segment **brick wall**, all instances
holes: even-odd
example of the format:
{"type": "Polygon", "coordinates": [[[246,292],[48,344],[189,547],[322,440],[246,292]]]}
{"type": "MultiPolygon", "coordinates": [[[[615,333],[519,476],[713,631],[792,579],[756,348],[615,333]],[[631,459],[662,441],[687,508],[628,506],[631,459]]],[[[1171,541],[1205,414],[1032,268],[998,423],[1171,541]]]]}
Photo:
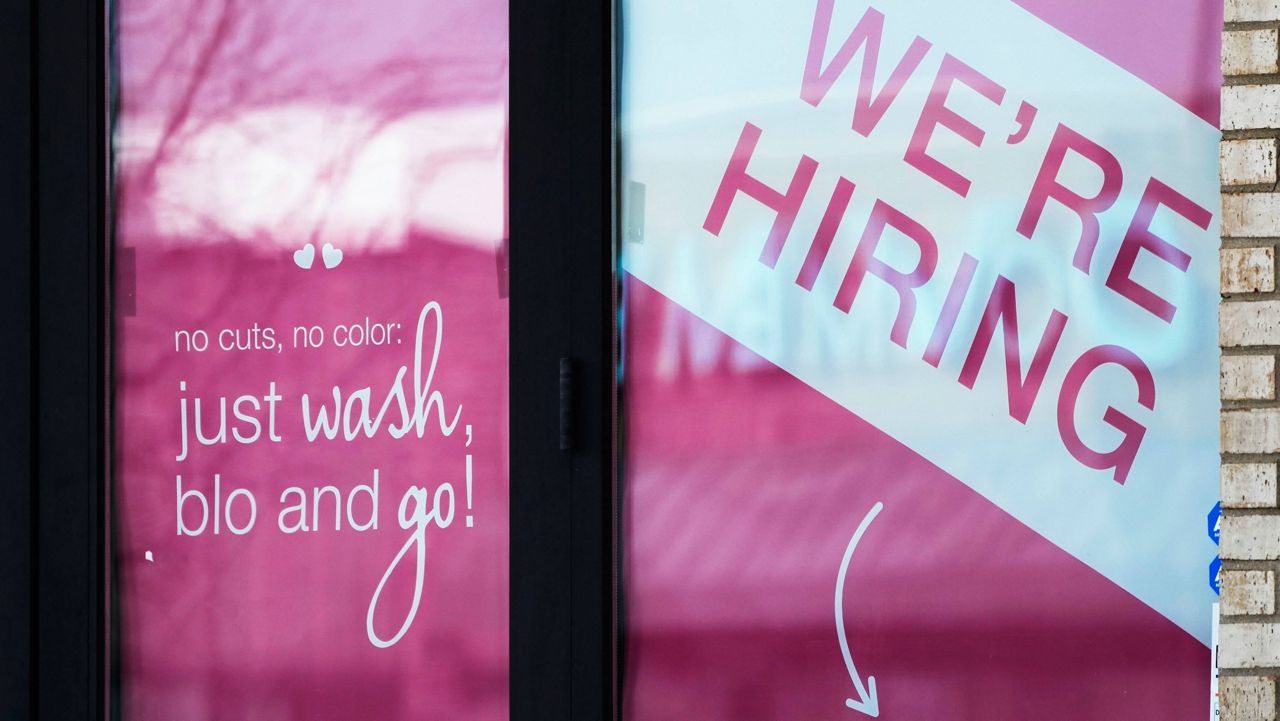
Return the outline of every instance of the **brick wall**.
{"type": "Polygon", "coordinates": [[[1222,55],[1222,141],[1221,146],[1222,222],[1220,336],[1222,351],[1220,379],[1222,464],[1220,478],[1223,509],[1220,550],[1223,561],[1219,655],[1221,708],[1224,721],[1277,720],[1276,676],[1280,674],[1280,617],[1277,613],[1277,574],[1280,570],[1280,511],[1277,507],[1277,462],[1280,458],[1280,403],[1277,399],[1277,355],[1280,351],[1280,294],[1276,290],[1276,247],[1280,237],[1280,193],[1277,186],[1277,142],[1280,127],[1280,0],[1226,0],[1222,55]]]}

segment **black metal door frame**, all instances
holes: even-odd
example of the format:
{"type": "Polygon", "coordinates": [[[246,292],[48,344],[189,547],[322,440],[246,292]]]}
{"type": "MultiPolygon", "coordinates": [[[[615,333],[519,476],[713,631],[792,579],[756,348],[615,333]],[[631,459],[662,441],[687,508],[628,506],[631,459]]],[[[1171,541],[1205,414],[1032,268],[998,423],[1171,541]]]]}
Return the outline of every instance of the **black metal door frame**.
{"type": "Polygon", "coordinates": [[[615,316],[616,280],[615,275],[613,3],[519,0],[511,2],[511,123],[510,127],[511,309],[511,703],[513,720],[614,719],[614,599],[615,316]],[[560,403],[568,403],[567,447],[561,449],[560,403]],[[560,395],[561,358],[570,374],[566,399],[560,395]]]}
{"type": "Polygon", "coordinates": [[[3,210],[9,226],[3,270],[3,390],[4,418],[0,440],[5,469],[0,497],[5,582],[0,607],[6,636],[0,656],[0,714],[9,719],[99,718],[103,712],[105,581],[102,522],[105,457],[104,311],[106,171],[103,9],[97,4],[55,0],[6,4],[3,11],[3,90],[8,101],[3,117],[3,210]]]}

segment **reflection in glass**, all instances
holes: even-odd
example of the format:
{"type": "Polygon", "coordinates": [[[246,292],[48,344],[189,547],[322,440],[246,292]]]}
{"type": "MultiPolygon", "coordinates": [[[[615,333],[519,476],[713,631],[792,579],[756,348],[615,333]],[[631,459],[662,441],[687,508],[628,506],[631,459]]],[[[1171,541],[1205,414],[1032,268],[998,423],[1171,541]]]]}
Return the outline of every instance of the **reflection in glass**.
{"type": "Polygon", "coordinates": [[[162,721],[349,719],[503,719],[507,717],[507,306],[503,268],[507,12],[503,2],[377,2],[123,0],[113,5],[115,229],[113,528],[119,686],[114,701],[125,720],[162,721]],[[450,518],[425,519],[435,501],[451,501],[450,518]]]}
{"type": "Polygon", "coordinates": [[[1206,573],[1218,550],[1203,528],[1216,497],[1217,415],[1216,50],[1221,11],[1215,2],[852,2],[817,0],[795,3],[629,0],[621,4],[621,166],[625,427],[622,515],[624,614],[623,719],[1007,719],[1202,718],[1208,704],[1210,591],[1206,573]],[[1138,32],[1157,19],[1169,35],[1138,32]]]}

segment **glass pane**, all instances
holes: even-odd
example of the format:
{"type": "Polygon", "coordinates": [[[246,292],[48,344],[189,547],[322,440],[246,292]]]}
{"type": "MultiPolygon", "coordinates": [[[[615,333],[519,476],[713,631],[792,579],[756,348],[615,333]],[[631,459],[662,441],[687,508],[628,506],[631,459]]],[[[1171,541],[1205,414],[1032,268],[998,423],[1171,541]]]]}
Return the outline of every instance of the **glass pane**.
{"type": "Polygon", "coordinates": [[[116,562],[113,639],[118,655],[114,706],[127,721],[371,719],[507,719],[508,414],[505,225],[507,8],[500,0],[329,2],[313,0],[120,0],[113,5],[115,221],[113,539],[116,562]]]}
{"type": "Polygon", "coordinates": [[[621,163],[625,425],[623,496],[624,721],[855,718],[922,719],[1201,719],[1209,712],[1212,605],[1216,601],[1218,61],[1221,3],[1216,0],[1092,0],[801,2],[623,0],[622,9],[621,163]]]}

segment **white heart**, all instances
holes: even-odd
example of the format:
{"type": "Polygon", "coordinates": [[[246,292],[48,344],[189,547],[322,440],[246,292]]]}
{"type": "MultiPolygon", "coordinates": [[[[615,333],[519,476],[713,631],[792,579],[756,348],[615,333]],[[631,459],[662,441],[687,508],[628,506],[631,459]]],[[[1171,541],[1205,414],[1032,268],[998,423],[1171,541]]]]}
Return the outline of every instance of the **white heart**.
{"type": "Polygon", "coordinates": [[[322,249],[322,256],[323,262],[326,268],[331,269],[340,264],[343,259],[343,251],[334,247],[331,243],[326,243],[322,249]]]}
{"type": "Polygon", "coordinates": [[[315,249],[311,243],[307,243],[303,248],[296,250],[293,254],[293,259],[296,265],[303,269],[310,269],[314,261],[315,249]]]}

